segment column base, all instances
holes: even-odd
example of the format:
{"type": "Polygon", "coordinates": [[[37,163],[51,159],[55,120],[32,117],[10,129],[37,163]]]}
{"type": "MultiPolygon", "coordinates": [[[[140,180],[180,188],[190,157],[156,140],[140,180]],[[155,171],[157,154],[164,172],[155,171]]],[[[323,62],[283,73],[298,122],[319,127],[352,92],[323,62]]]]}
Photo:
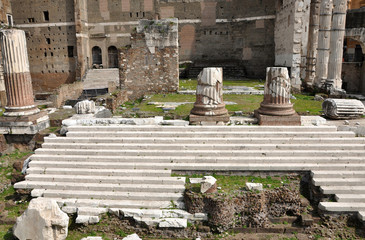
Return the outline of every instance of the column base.
{"type": "Polygon", "coordinates": [[[203,116],[191,114],[189,116],[189,121],[190,125],[225,125],[230,121],[230,117],[228,114],[216,116],[203,116]]]}
{"type": "Polygon", "coordinates": [[[256,110],[255,109],[254,116],[258,119],[258,123],[259,125],[270,126],[301,126],[301,120],[300,116],[296,113],[286,116],[277,116],[265,115],[261,114],[256,110]]]}
{"type": "Polygon", "coordinates": [[[32,135],[37,133],[49,127],[50,125],[49,119],[48,115],[46,111],[42,111],[32,115],[24,116],[6,116],[0,117],[0,134],[27,134],[32,135]]]}

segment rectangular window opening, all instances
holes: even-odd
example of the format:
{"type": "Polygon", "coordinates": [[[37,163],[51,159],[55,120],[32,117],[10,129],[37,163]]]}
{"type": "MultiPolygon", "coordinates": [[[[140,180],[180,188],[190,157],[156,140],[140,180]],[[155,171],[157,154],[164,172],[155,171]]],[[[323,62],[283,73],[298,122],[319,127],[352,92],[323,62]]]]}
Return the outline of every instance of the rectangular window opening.
{"type": "Polygon", "coordinates": [[[50,38],[46,38],[46,40],[47,44],[51,44],[51,42],[50,38]]]}
{"type": "Polygon", "coordinates": [[[43,11],[44,16],[44,20],[47,21],[49,21],[49,12],[47,11],[43,11]]]}
{"type": "Polygon", "coordinates": [[[28,18],[28,23],[34,23],[35,22],[34,18],[28,18]]]}
{"type": "Polygon", "coordinates": [[[68,46],[68,57],[74,57],[74,46],[68,46]]]}
{"type": "Polygon", "coordinates": [[[8,27],[9,25],[10,27],[13,26],[13,16],[9,14],[7,14],[8,27]]]}

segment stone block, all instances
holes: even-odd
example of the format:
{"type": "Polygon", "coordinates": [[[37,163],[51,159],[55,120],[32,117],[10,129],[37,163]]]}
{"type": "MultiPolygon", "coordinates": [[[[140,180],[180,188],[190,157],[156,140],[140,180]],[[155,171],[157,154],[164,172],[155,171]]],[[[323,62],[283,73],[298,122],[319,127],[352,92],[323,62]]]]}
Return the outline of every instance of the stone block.
{"type": "Polygon", "coordinates": [[[68,232],[68,228],[69,218],[66,213],[62,212],[57,203],[53,200],[41,198],[35,198],[37,199],[32,199],[26,211],[18,218],[14,227],[14,234],[18,239],[23,240],[62,240],[66,239],[68,232]]]}
{"type": "Polygon", "coordinates": [[[299,115],[297,114],[296,114],[289,116],[274,116],[259,114],[256,110],[255,112],[255,116],[258,120],[259,125],[270,126],[300,126],[301,124],[301,119],[299,115]]]}
{"type": "Polygon", "coordinates": [[[187,219],[173,218],[167,218],[163,220],[158,224],[159,228],[186,228],[187,226],[187,219]]]}
{"type": "Polygon", "coordinates": [[[246,182],[246,186],[248,190],[259,191],[263,191],[263,187],[262,183],[256,183],[246,182]]]}
{"type": "Polygon", "coordinates": [[[95,102],[93,101],[85,100],[80,102],[79,102],[75,105],[75,109],[77,114],[91,114],[95,113],[95,102]]]}
{"type": "Polygon", "coordinates": [[[134,234],[128,235],[128,236],[123,238],[122,240],[142,240],[135,232],[134,234]]]}
{"type": "Polygon", "coordinates": [[[216,180],[213,176],[204,176],[201,183],[201,193],[213,193],[217,191],[217,187],[216,180]]]}

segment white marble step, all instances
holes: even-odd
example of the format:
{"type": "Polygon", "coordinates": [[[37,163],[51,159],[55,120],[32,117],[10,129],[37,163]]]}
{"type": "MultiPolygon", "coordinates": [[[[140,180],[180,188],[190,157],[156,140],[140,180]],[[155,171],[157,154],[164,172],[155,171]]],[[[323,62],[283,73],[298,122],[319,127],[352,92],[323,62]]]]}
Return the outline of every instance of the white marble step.
{"type": "MultiPolygon", "coordinates": [[[[351,171],[348,170],[346,171],[337,172],[339,171],[320,170],[314,170],[316,171],[311,171],[311,175],[312,177],[325,178],[365,178],[365,171],[355,171],[357,170],[351,171]]],[[[362,156],[361,158],[363,158],[362,156]]]]}
{"type": "Polygon", "coordinates": [[[324,195],[325,194],[365,194],[365,184],[361,186],[353,186],[355,185],[349,186],[344,187],[342,186],[320,186],[320,188],[324,195]]]}
{"type": "Polygon", "coordinates": [[[149,193],[147,192],[170,193],[180,193],[184,192],[185,188],[184,182],[178,185],[164,184],[138,184],[108,183],[84,183],[80,184],[80,182],[55,182],[33,181],[23,181],[15,184],[14,188],[23,189],[43,189],[66,190],[78,190],[97,191],[104,192],[102,191],[113,192],[130,192],[128,193],[138,192],[143,193],[141,192],[149,193]]]}
{"type": "Polygon", "coordinates": [[[309,158],[306,156],[284,156],[280,157],[264,156],[242,156],[226,157],[204,156],[95,156],[73,155],[56,155],[36,154],[31,157],[32,161],[48,161],[52,158],[52,161],[59,161],[64,162],[68,161],[91,162],[95,162],[138,163],[210,163],[265,163],[269,162],[290,163],[352,163],[361,163],[365,162],[365,160],[362,156],[354,157],[347,156],[341,157],[330,157],[332,156],[314,157],[309,158]]]}
{"type": "Polygon", "coordinates": [[[212,138],[202,138],[198,136],[193,137],[195,138],[186,137],[180,138],[168,137],[161,138],[149,137],[138,137],[140,138],[132,137],[102,137],[98,138],[80,137],[60,137],[54,138],[44,137],[45,143],[108,143],[147,144],[217,144],[215,143],[222,144],[292,144],[309,144],[313,143],[320,144],[365,144],[365,138],[312,138],[308,137],[306,138],[302,137],[294,138],[287,137],[279,138],[273,137],[264,139],[266,140],[264,142],[262,138],[246,138],[242,137],[232,138],[224,138],[220,137],[212,138]]]}
{"type": "Polygon", "coordinates": [[[43,195],[44,197],[49,198],[49,197],[54,198],[66,198],[87,199],[91,199],[91,200],[95,199],[106,200],[138,200],[161,201],[179,201],[183,200],[183,194],[181,193],[152,192],[123,192],[101,191],[74,190],[46,189],[43,195]]]}
{"type": "Polygon", "coordinates": [[[156,131],[144,132],[123,131],[117,132],[107,132],[109,131],[101,132],[102,131],[96,132],[91,131],[89,132],[82,132],[70,131],[65,135],[68,137],[90,137],[94,138],[103,137],[173,137],[177,138],[198,136],[206,138],[225,137],[229,138],[236,137],[240,137],[244,136],[246,138],[256,137],[267,138],[275,136],[276,137],[303,137],[324,138],[353,137],[356,135],[352,132],[271,132],[242,132],[238,131],[232,132],[172,132],[160,132],[156,131]]]}
{"type": "Polygon", "coordinates": [[[56,161],[52,162],[48,161],[33,161],[29,164],[30,166],[29,173],[65,174],[68,172],[72,174],[91,175],[95,172],[101,171],[97,175],[102,175],[106,173],[116,176],[121,176],[120,172],[127,169],[150,170],[181,170],[179,171],[190,170],[223,171],[309,171],[313,169],[321,169],[325,168],[331,170],[337,170],[341,171],[346,170],[365,170],[365,164],[335,164],[299,163],[250,163],[219,163],[207,165],[206,163],[120,163],[98,162],[70,162],[72,161],[64,162],[56,161]]]}
{"type": "Polygon", "coordinates": [[[365,184],[365,178],[339,178],[341,177],[335,178],[320,178],[316,177],[312,179],[312,183],[316,186],[364,186],[365,184]]]}
{"type": "Polygon", "coordinates": [[[132,150],[179,150],[213,150],[217,151],[222,150],[288,150],[308,150],[315,151],[324,150],[328,151],[333,150],[365,150],[365,144],[342,144],[339,146],[331,144],[321,144],[317,143],[309,144],[269,144],[265,143],[259,144],[203,144],[202,143],[198,144],[158,144],[154,143],[144,144],[111,143],[49,143],[45,143],[41,145],[43,149],[66,149],[71,150],[71,149],[114,150],[125,150],[123,149],[132,150]]]}
{"type": "Polygon", "coordinates": [[[71,175],[49,174],[30,174],[25,176],[25,179],[31,181],[56,182],[65,182],[88,183],[111,183],[134,184],[164,184],[173,185],[184,184],[186,180],[185,177],[157,177],[135,176],[107,176],[109,177],[90,175],[92,176],[84,175],[71,175]]]}
{"type": "Polygon", "coordinates": [[[365,156],[365,150],[328,150],[324,149],[323,151],[315,150],[243,150],[183,150],[179,151],[166,149],[164,150],[156,150],[142,149],[138,150],[134,149],[130,150],[128,149],[120,150],[112,149],[114,150],[96,149],[98,150],[90,149],[60,149],[40,148],[35,151],[36,154],[57,155],[72,155],[95,156],[193,156],[224,156],[228,157],[237,156],[303,156],[311,157],[328,156],[336,157],[349,156],[365,156]]]}
{"type": "Polygon", "coordinates": [[[144,169],[112,169],[108,168],[104,169],[86,168],[69,168],[47,167],[42,166],[40,167],[32,167],[27,170],[27,174],[55,174],[74,175],[78,175],[101,176],[138,176],[142,177],[146,176],[167,177],[171,176],[171,170],[157,169],[158,170],[144,169]]]}
{"type": "Polygon", "coordinates": [[[319,205],[319,209],[330,212],[354,212],[365,211],[365,204],[364,202],[360,203],[352,202],[321,202],[319,205]]]}
{"type": "Polygon", "coordinates": [[[152,201],[148,198],[141,200],[122,200],[100,199],[92,199],[74,198],[70,197],[66,198],[52,197],[47,197],[48,199],[52,199],[56,201],[60,207],[87,207],[110,208],[125,208],[152,209],[169,208],[174,207],[183,208],[184,206],[183,202],[179,201],[163,200],[165,201],[152,201]]]}
{"type": "Polygon", "coordinates": [[[337,128],[333,126],[267,126],[203,126],[151,126],[147,125],[143,126],[117,125],[112,125],[108,126],[71,126],[67,128],[71,132],[79,132],[83,131],[88,132],[95,132],[99,131],[104,132],[127,132],[131,131],[136,132],[142,131],[143,132],[173,132],[171,133],[184,132],[192,133],[199,132],[232,132],[271,132],[275,133],[284,132],[325,132],[337,132],[337,128]]]}
{"type": "Polygon", "coordinates": [[[336,201],[339,202],[361,202],[365,203],[365,194],[336,194],[335,197],[336,201]]]}

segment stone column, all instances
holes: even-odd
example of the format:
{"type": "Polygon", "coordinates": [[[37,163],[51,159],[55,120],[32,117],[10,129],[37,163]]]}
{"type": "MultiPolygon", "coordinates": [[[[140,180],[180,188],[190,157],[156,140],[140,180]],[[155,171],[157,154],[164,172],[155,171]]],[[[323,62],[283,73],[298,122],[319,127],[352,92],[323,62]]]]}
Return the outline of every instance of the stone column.
{"type": "Polygon", "coordinates": [[[343,50],[345,30],[346,17],[347,5],[347,0],[334,0],[334,5],[332,26],[330,40],[330,52],[329,57],[328,76],[325,83],[326,89],[331,90],[340,90],[342,86],[341,73],[342,69],[343,55],[343,50]]]}
{"type": "Polygon", "coordinates": [[[210,124],[221,124],[229,122],[229,116],[223,100],[223,72],[222,68],[204,68],[202,72],[198,75],[198,84],[196,94],[196,101],[190,115],[190,124],[203,124],[206,122],[210,124]]]}
{"type": "Polygon", "coordinates": [[[310,18],[309,27],[308,44],[307,49],[306,66],[306,70],[305,85],[310,88],[313,84],[315,76],[316,59],[317,55],[318,39],[319,21],[320,7],[320,1],[318,0],[312,0],[310,6],[310,18]]]}
{"type": "Polygon", "coordinates": [[[267,68],[267,72],[264,93],[264,100],[260,105],[259,109],[255,111],[255,115],[258,119],[260,125],[300,125],[300,118],[293,109],[293,105],[290,100],[291,96],[291,87],[290,78],[288,73],[288,69],[284,67],[270,67],[272,68],[267,68]]]}
{"type": "Polygon", "coordinates": [[[316,69],[314,84],[317,88],[322,88],[327,78],[328,70],[328,65],[330,45],[330,35],[332,18],[332,14],[333,4],[332,0],[321,0],[320,15],[319,30],[318,43],[316,69]]]}
{"type": "Polygon", "coordinates": [[[5,85],[7,98],[7,105],[5,108],[4,116],[25,116],[34,114],[39,112],[39,109],[35,106],[34,102],[31,78],[29,68],[28,56],[27,51],[25,34],[23,30],[9,29],[7,30],[2,30],[0,36],[1,45],[5,85]]]}
{"type": "Polygon", "coordinates": [[[28,134],[32,135],[48,127],[49,127],[49,119],[46,111],[41,112],[35,105],[33,95],[32,85],[26,44],[26,39],[24,31],[15,29],[9,29],[0,31],[0,42],[2,50],[2,58],[7,101],[4,116],[0,118],[0,134],[16,135],[19,134],[28,134]]]}

